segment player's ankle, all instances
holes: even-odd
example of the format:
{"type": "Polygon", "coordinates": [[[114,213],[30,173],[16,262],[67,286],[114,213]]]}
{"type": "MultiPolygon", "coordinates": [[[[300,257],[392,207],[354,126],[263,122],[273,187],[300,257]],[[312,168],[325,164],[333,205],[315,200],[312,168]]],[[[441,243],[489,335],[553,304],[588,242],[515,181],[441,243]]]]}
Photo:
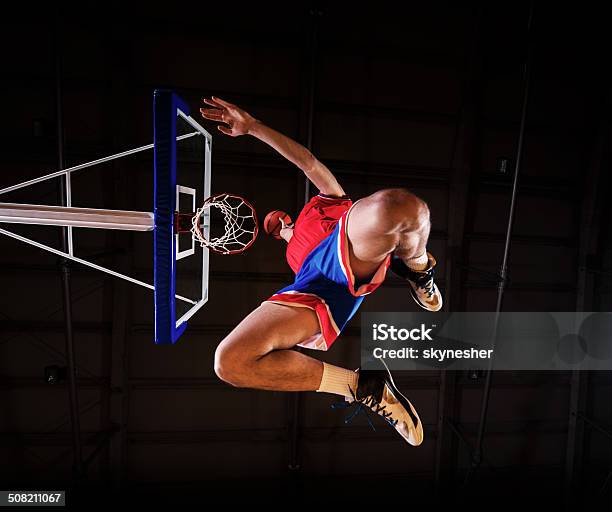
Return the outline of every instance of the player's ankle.
{"type": "Polygon", "coordinates": [[[357,372],[325,363],[323,363],[323,375],[317,392],[323,392],[330,393],[346,397],[351,399],[355,396],[359,375],[357,372]]]}
{"type": "Polygon", "coordinates": [[[427,252],[423,252],[421,255],[404,260],[408,268],[415,271],[422,271],[428,268],[429,260],[427,252]]]}

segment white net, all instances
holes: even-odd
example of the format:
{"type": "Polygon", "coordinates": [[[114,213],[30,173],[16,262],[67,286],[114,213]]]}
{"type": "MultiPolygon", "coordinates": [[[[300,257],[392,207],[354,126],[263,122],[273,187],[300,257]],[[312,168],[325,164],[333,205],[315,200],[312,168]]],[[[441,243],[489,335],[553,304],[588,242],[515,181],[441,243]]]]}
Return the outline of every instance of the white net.
{"type": "Polygon", "coordinates": [[[229,194],[219,194],[206,199],[202,207],[198,208],[192,219],[192,227],[191,232],[200,245],[222,254],[232,254],[242,252],[252,245],[258,234],[258,225],[255,211],[251,204],[243,198],[229,194]],[[218,236],[211,236],[207,239],[203,231],[207,217],[210,221],[212,208],[217,209],[224,219],[224,232],[218,236]]]}

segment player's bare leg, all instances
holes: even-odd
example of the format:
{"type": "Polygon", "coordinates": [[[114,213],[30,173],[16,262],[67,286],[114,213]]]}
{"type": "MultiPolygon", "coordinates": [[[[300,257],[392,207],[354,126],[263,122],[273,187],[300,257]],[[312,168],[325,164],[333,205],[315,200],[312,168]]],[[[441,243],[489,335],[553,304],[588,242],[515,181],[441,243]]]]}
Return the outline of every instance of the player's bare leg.
{"type": "Polygon", "coordinates": [[[306,308],[291,307],[273,303],[265,302],[247,316],[222,342],[217,348],[215,356],[215,371],[221,379],[237,387],[245,387],[269,390],[290,391],[314,391],[318,389],[323,373],[323,363],[290,348],[319,332],[320,328],[315,312],[306,308]]]}

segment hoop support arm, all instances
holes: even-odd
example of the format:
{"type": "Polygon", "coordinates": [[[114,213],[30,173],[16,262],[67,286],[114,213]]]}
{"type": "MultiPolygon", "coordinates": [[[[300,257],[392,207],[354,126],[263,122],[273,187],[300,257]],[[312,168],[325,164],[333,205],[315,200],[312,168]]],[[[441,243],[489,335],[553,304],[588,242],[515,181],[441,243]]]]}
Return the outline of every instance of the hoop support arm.
{"type": "Polygon", "coordinates": [[[42,205],[36,205],[13,203],[0,203],[0,222],[8,223],[46,225],[82,227],[89,228],[126,230],[135,231],[152,231],[154,227],[154,213],[132,211],[112,210],[42,205]]]}

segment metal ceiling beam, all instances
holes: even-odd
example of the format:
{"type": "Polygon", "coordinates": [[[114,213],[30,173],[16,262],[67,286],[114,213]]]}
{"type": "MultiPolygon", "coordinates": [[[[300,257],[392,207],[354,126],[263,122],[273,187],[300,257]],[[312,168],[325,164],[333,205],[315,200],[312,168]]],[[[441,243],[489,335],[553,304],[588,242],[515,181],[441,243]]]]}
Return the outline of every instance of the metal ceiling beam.
{"type": "MultiPolygon", "coordinates": [[[[541,388],[560,389],[570,386],[571,372],[543,371],[539,372],[505,372],[499,375],[495,382],[496,389],[522,389],[541,388]]],[[[128,384],[131,390],[190,390],[218,388],[233,392],[248,392],[229,388],[215,377],[160,377],[151,378],[135,377],[128,379],[128,384]]],[[[410,389],[419,390],[431,390],[438,389],[440,384],[439,372],[433,370],[422,374],[415,375],[411,373],[404,375],[399,375],[395,380],[397,384],[410,389]]],[[[44,388],[51,391],[55,389],[59,392],[65,388],[65,384],[51,386],[38,377],[2,377],[0,381],[0,389],[15,389],[44,388]]],[[[78,379],[79,387],[93,389],[109,385],[109,378],[82,377],[78,379]]],[[[612,386],[612,373],[604,372],[599,372],[593,376],[593,384],[601,386],[612,386]]],[[[466,381],[462,386],[464,390],[480,388],[480,384],[473,381],[466,381]]],[[[358,329],[354,329],[349,339],[359,339],[358,329]]]]}
{"type": "MultiPolygon", "coordinates": [[[[349,183],[356,180],[361,183],[370,181],[378,186],[395,186],[409,179],[412,188],[440,190],[448,190],[450,185],[449,179],[452,169],[447,167],[415,164],[392,164],[388,162],[343,160],[328,158],[324,158],[325,163],[334,169],[334,173],[342,180],[349,183]]],[[[278,170],[284,170],[288,173],[295,173],[295,169],[277,157],[247,153],[239,153],[216,151],[215,163],[216,169],[225,170],[230,169],[238,176],[245,174],[252,175],[254,170],[263,176],[278,176],[278,170]]],[[[558,198],[572,200],[578,183],[568,180],[551,182],[535,176],[524,176],[519,187],[522,196],[534,198],[558,198]]],[[[30,139],[11,140],[7,139],[7,148],[15,153],[4,152],[1,161],[9,163],[13,161],[48,162],[48,158],[36,157],[30,139]]],[[[501,178],[490,172],[480,172],[473,181],[474,190],[501,194],[512,186],[505,178],[501,178]]],[[[89,147],[83,142],[70,149],[75,160],[94,158],[109,149],[107,145],[102,146],[98,144],[94,147],[89,147]]],[[[134,158],[132,162],[126,160],[125,165],[133,165],[131,173],[150,174],[151,170],[141,164],[147,160],[134,158]]]]}
{"type": "MultiPolygon", "coordinates": [[[[276,440],[285,444],[289,438],[286,428],[282,427],[252,429],[250,428],[236,429],[185,430],[129,431],[128,442],[146,444],[184,444],[229,441],[248,441],[252,442],[276,440]]],[[[374,431],[367,425],[360,426],[352,425],[340,428],[336,427],[303,427],[304,440],[315,441],[338,441],[367,440],[375,443],[398,442],[397,432],[387,427],[381,419],[376,419],[375,425],[381,427],[374,431]]],[[[563,419],[557,420],[545,420],[503,421],[491,423],[491,434],[501,437],[519,435],[530,432],[544,436],[563,435],[567,432],[567,424],[563,419]]],[[[0,445],[47,446],[70,446],[71,442],[70,434],[65,432],[9,432],[0,432],[0,445]]],[[[476,422],[463,424],[465,434],[474,434],[479,426],[476,422]]],[[[436,423],[424,425],[433,440],[438,434],[436,423]]],[[[83,432],[88,441],[109,431],[83,432]]]]}
{"type": "MultiPolygon", "coordinates": [[[[334,100],[327,100],[317,103],[317,113],[341,113],[347,115],[359,114],[374,118],[412,121],[447,125],[451,128],[456,122],[459,112],[408,109],[397,105],[386,106],[345,102],[334,100]]],[[[300,97],[290,96],[283,97],[236,90],[232,91],[227,89],[221,92],[246,108],[260,108],[281,109],[293,111],[299,108],[300,97]]],[[[30,87],[35,82],[40,88],[52,84],[53,80],[49,75],[31,73],[20,75],[19,79],[8,77],[4,85],[21,89],[30,87]]],[[[72,89],[93,91],[103,93],[107,91],[108,83],[100,79],[73,78],[66,78],[65,84],[72,89]]],[[[530,121],[528,125],[529,130],[535,137],[539,134],[548,136],[552,133],[567,133],[558,122],[539,119],[530,121]]],[[[483,121],[489,128],[507,131],[517,131],[520,121],[506,118],[483,117],[483,121]]],[[[176,88],[186,100],[197,99],[198,103],[202,94],[219,92],[214,90],[208,91],[199,87],[182,87],[176,88]]],[[[133,83],[134,89],[142,96],[147,96],[159,83],[133,83]]]]}

